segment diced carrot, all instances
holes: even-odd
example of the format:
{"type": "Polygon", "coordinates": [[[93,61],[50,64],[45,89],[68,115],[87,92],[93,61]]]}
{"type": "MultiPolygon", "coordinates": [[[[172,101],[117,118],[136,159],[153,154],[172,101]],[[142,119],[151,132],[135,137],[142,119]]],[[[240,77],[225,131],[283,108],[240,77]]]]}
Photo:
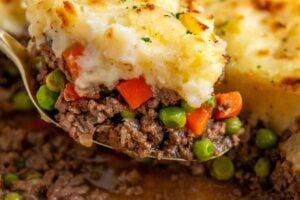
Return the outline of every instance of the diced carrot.
{"type": "Polygon", "coordinates": [[[240,93],[236,91],[234,92],[224,93],[216,94],[217,106],[217,108],[214,114],[214,118],[217,119],[224,119],[233,117],[237,116],[240,112],[241,111],[243,102],[242,101],[242,97],[240,93]]]}
{"type": "Polygon", "coordinates": [[[197,136],[201,135],[205,130],[209,120],[211,116],[212,110],[212,106],[204,105],[204,103],[201,107],[191,112],[188,112],[186,113],[187,119],[186,127],[191,130],[197,136]]]}
{"type": "Polygon", "coordinates": [[[64,59],[66,63],[72,78],[75,79],[78,77],[80,69],[80,67],[77,62],[77,58],[82,55],[83,55],[84,50],[84,46],[79,42],[75,42],[68,48],[64,51],[63,56],[64,59]]]}
{"type": "Polygon", "coordinates": [[[132,109],[135,109],[148,100],[153,96],[153,93],[150,87],[145,81],[146,80],[142,77],[138,78],[136,78],[120,82],[117,86],[117,89],[125,100],[129,105],[132,109]]]}
{"type": "Polygon", "coordinates": [[[77,101],[81,99],[81,98],[77,93],[74,88],[73,84],[69,83],[68,83],[65,88],[64,91],[64,97],[66,101],[77,101]]]}

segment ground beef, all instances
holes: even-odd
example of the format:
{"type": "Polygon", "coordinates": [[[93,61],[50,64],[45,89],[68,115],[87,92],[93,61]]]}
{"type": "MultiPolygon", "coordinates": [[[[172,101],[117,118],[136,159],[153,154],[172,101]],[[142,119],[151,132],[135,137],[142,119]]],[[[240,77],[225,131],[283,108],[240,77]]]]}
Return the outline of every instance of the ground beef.
{"type": "MultiPolygon", "coordinates": [[[[166,128],[158,118],[159,109],[166,106],[171,106],[178,105],[181,98],[177,93],[171,90],[156,87],[152,86],[153,97],[135,111],[137,118],[130,120],[122,119],[120,112],[125,109],[130,110],[127,104],[117,90],[108,91],[104,86],[97,86],[87,89],[75,88],[80,95],[85,97],[78,101],[74,101],[64,93],[61,93],[55,106],[58,112],[55,117],[59,124],[77,141],[90,146],[93,138],[103,143],[107,144],[120,151],[130,151],[139,157],[144,157],[148,155],[153,155],[160,158],[165,157],[172,157],[181,158],[189,160],[193,160],[192,146],[195,136],[192,132],[185,128],[166,128]]],[[[215,143],[216,149],[216,154],[219,154],[231,147],[238,144],[239,140],[237,136],[232,137],[225,135],[225,123],[211,120],[206,132],[203,137],[211,139],[215,143]]],[[[69,82],[73,82],[72,78],[63,60],[56,58],[51,48],[51,40],[39,46],[37,52],[41,54],[45,59],[44,66],[40,68],[40,72],[37,79],[43,81],[48,72],[56,68],[63,71],[69,82]]]]}
{"type": "Polygon", "coordinates": [[[156,99],[164,105],[166,106],[171,105],[175,105],[181,98],[175,91],[164,89],[163,90],[156,87],[152,87],[152,90],[156,99]]]}
{"type": "MultiPolygon", "coordinates": [[[[295,172],[293,172],[290,163],[285,160],[285,156],[281,153],[279,148],[268,150],[262,150],[258,149],[255,145],[255,135],[256,129],[250,129],[247,125],[246,128],[247,130],[241,139],[241,144],[231,150],[227,155],[232,158],[236,168],[234,180],[241,186],[241,195],[246,199],[272,199],[276,200],[289,199],[300,199],[300,192],[299,188],[300,184],[300,175],[295,172]],[[262,157],[264,157],[269,159],[272,165],[271,171],[270,175],[265,178],[260,178],[255,175],[254,167],[257,160],[262,157]]],[[[284,134],[284,137],[280,137],[280,142],[282,143],[287,139],[289,134],[284,134]]]]}
{"type": "MultiPolygon", "coordinates": [[[[27,114],[27,119],[22,119],[25,123],[13,117],[14,120],[6,121],[1,119],[0,126],[0,200],[9,192],[17,192],[21,194],[25,200],[62,199],[81,199],[92,200],[121,199],[169,199],[180,200],[185,194],[184,190],[191,198],[197,196],[199,192],[196,185],[201,182],[202,177],[194,177],[187,173],[190,163],[163,162],[159,162],[149,159],[134,161],[122,156],[96,146],[90,148],[86,148],[70,140],[65,133],[48,125],[37,119],[30,120],[31,116],[27,114]],[[3,182],[3,178],[6,173],[13,173],[18,174],[20,180],[14,182],[12,186],[4,186],[3,182]],[[16,125],[29,128],[16,128],[16,125]]],[[[205,173],[205,168],[203,164],[202,171],[197,167],[198,175],[205,173]]]]}
{"type": "MultiPolygon", "coordinates": [[[[121,193],[130,196],[139,195],[143,194],[143,190],[140,185],[141,179],[140,171],[135,169],[124,169],[113,172],[113,168],[107,168],[106,165],[108,158],[104,152],[100,153],[97,148],[86,148],[71,141],[62,133],[55,129],[41,122],[38,122],[43,124],[43,132],[39,129],[18,129],[12,128],[4,123],[0,123],[0,154],[1,158],[0,163],[0,200],[3,196],[10,191],[18,191],[27,200],[36,199],[106,199],[108,196],[107,192],[99,188],[95,191],[95,186],[101,182],[105,189],[113,193],[121,193]],[[16,173],[21,178],[10,187],[5,187],[3,183],[3,175],[7,173],[16,173]],[[113,174],[109,174],[110,170],[113,174]]],[[[37,121],[33,121],[33,125],[37,125],[37,121]]]]}
{"type": "MultiPolygon", "coordinates": [[[[13,191],[18,192],[26,199],[83,199],[94,200],[114,199],[116,193],[123,199],[147,199],[144,195],[146,191],[152,190],[154,187],[158,188],[149,199],[183,199],[186,190],[204,180],[196,177],[206,175],[208,176],[212,161],[203,163],[195,162],[174,162],[146,160],[142,160],[143,164],[136,165],[131,161],[121,156],[116,157],[112,152],[96,147],[86,148],[73,142],[62,132],[36,119],[30,120],[31,116],[27,114],[26,124],[18,121],[14,116],[10,118],[14,120],[6,121],[1,117],[0,124],[0,200],[9,192],[13,191]],[[163,193],[167,186],[162,187],[159,183],[151,181],[144,187],[145,175],[161,177],[170,172],[170,178],[167,184],[171,191],[168,190],[168,194],[163,193]],[[20,179],[10,187],[4,186],[3,177],[7,172],[19,174],[20,179]],[[178,193],[174,188],[178,189],[180,185],[188,187],[178,193]],[[152,174],[154,170],[159,170],[159,174],[152,174]],[[16,128],[17,124],[27,128],[16,128]],[[190,180],[195,178],[194,182],[189,182],[185,179],[190,180]],[[186,171],[190,171],[193,176],[191,177],[186,171]],[[172,197],[172,193],[176,193],[177,197],[172,197]],[[181,183],[178,186],[172,186],[176,183],[181,183]],[[182,197],[177,196],[181,193],[182,197]]],[[[292,171],[291,165],[285,160],[283,155],[276,149],[265,151],[258,150],[253,143],[253,130],[250,130],[248,140],[242,140],[242,144],[229,152],[228,156],[232,158],[235,165],[236,172],[232,182],[239,186],[232,191],[232,199],[299,199],[299,193],[300,175],[292,171]],[[256,178],[253,167],[258,157],[267,157],[271,160],[273,168],[270,176],[263,178],[256,178]]],[[[178,143],[178,137],[181,137],[182,131],[170,134],[172,143],[178,143]]],[[[195,191],[194,197],[200,194],[202,189],[197,187],[189,192],[195,191]]],[[[229,183],[223,182],[216,190],[223,187],[229,183]]]]}
{"type": "MultiPolygon", "coordinates": [[[[56,116],[57,121],[61,124],[64,129],[69,132],[71,136],[78,141],[80,134],[90,133],[99,141],[112,146],[120,151],[124,151],[129,150],[134,152],[137,156],[142,157],[150,155],[184,158],[190,160],[194,158],[191,149],[195,135],[185,128],[178,128],[176,129],[166,128],[157,119],[160,106],[160,100],[156,98],[151,99],[143,105],[136,111],[139,118],[130,120],[123,120],[119,113],[124,109],[129,109],[118,94],[98,99],[85,99],[75,102],[68,102],[64,100],[63,94],[61,94],[56,104],[59,113],[56,116]]],[[[216,122],[209,126],[204,136],[214,141],[216,145],[217,153],[223,152],[224,150],[233,146],[233,141],[230,136],[225,136],[225,128],[224,123],[216,122]]]]}
{"type": "Polygon", "coordinates": [[[290,163],[284,160],[277,162],[274,170],[271,176],[271,179],[274,186],[274,190],[278,193],[280,194],[279,198],[284,199],[300,199],[300,176],[296,173],[292,171],[292,167],[290,163]]]}
{"type": "MultiPolygon", "coordinates": [[[[64,61],[61,59],[57,59],[57,58],[49,46],[51,46],[51,41],[47,41],[47,43],[44,43],[39,46],[40,51],[44,52],[43,53],[43,59],[45,59],[44,62],[48,64],[46,65],[52,69],[54,69],[58,68],[63,71],[66,71],[66,74],[69,78],[70,76],[67,69],[65,67],[64,61]]],[[[32,47],[35,48],[34,44],[32,47]]]]}

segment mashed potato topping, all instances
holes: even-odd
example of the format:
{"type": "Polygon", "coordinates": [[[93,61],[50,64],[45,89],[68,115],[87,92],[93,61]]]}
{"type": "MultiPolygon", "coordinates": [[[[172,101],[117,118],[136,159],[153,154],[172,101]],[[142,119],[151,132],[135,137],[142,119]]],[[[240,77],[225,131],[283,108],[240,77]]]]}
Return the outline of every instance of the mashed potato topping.
{"type": "Polygon", "coordinates": [[[0,28],[1,28],[16,36],[21,36],[25,31],[26,23],[25,12],[22,6],[22,1],[20,0],[0,0],[0,28]]]}
{"type": "Polygon", "coordinates": [[[197,5],[185,5],[187,2],[176,0],[27,0],[28,7],[27,16],[30,23],[29,32],[38,44],[45,43],[45,37],[52,42],[52,49],[57,57],[61,58],[63,52],[74,42],[80,41],[85,47],[83,55],[77,59],[81,71],[75,82],[76,87],[82,89],[88,88],[96,85],[103,84],[110,88],[115,87],[119,80],[144,76],[148,84],[177,91],[191,106],[198,106],[210,97],[213,92],[213,87],[221,75],[226,62],[225,51],[226,44],[214,33],[213,18],[201,12],[201,7],[197,5]]]}
{"type": "Polygon", "coordinates": [[[224,1],[214,0],[206,0],[206,11],[214,15],[216,19],[216,25],[218,34],[228,43],[228,53],[231,58],[231,62],[226,69],[225,74],[225,81],[221,89],[226,91],[231,90],[239,90],[242,94],[244,101],[244,113],[254,125],[258,120],[262,120],[266,126],[271,127],[280,133],[287,129],[297,130],[297,122],[300,118],[300,14],[300,0],[228,0],[224,1]]]}

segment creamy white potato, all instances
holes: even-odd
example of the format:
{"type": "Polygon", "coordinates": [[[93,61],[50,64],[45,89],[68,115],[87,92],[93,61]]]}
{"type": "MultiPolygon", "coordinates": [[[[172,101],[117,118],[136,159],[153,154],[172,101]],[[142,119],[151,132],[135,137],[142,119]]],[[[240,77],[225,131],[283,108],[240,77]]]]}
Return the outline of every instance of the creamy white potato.
{"type": "Polygon", "coordinates": [[[21,0],[0,0],[0,28],[16,36],[21,36],[25,33],[26,33],[26,24],[25,12],[24,7],[21,0]]]}
{"type": "Polygon", "coordinates": [[[85,48],[84,54],[77,59],[80,69],[79,77],[75,80],[75,86],[81,90],[101,83],[113,89],[120,79],[127,79],[144,76],[148,84],[163,88],[171,89],[177,92],[191,105],[197,107],[210,98],[213,91],[213,87],[222,73],[226,62],[225,52],[226,44],[214,32],[214,21],[212,16],[202,13],[202,7],[195,3],[186,3],[185,1],[171,0],[108,0],[104,1],[94,0],[27,0],[28,7],[27,16],[30,23],[29,33],[36,41],[38,45],[45,42],[45,36],[52,41],[52,49],[57,57],[61,58],[63,52],[75,41],[83,44],[85,48]]]}
{"type": "Polygon", "coordinates": [[[216,0],[205,0],[207,13],[212,13],[215,17],[218,34],[228,43],[228,53],[231,57],[231,61],[225,71],[225,81],[220,89],[223,91],[237,90],[241,92],[244,100],[244,113],[246,117],[252,124],[256,124],[258,120],[262,120],[266,125],[280,133],[287,129],[296,130],[299,125],[300,113],[300,0],[228,0],[224,1],[216,0]]]}

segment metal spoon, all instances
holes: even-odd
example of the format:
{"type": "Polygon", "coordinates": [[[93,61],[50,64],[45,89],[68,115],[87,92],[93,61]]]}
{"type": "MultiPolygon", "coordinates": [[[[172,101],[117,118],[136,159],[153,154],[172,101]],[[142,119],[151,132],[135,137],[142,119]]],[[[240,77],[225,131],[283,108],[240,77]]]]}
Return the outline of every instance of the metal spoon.
{"type": "MultiPolygon", "coordinates": [[[[36,87],[35,79],[32,75],[31,70],[29,66],[31,66],[33,62],[31,57],[27,49],[15,39],[10,35],[1,29],[0,30],[0,51],[4,53],[16,66],[20,73],[23,83],[28,94],[30,99],[40,115],[42,119],[48,123],[54,124],[56,127],[63,128],[58,123],[51,118],[47,112],[40,108],[35,98],[36,91],[36,87]]],[[[110,149],[114,149],[112,146],[93,140],[93,143],[110,149]]],[[[179,161],[186,161],[186,160],[178,158],[167,157],[163,157],[162,160],[179,161]]],[[[210,158],[213,159],[226,153],[230,149],[226,149],[225,151],[216,156],[210,158]]],[[[149,158],[157,158],[153,156],[149,156],[149,158]]]]}

